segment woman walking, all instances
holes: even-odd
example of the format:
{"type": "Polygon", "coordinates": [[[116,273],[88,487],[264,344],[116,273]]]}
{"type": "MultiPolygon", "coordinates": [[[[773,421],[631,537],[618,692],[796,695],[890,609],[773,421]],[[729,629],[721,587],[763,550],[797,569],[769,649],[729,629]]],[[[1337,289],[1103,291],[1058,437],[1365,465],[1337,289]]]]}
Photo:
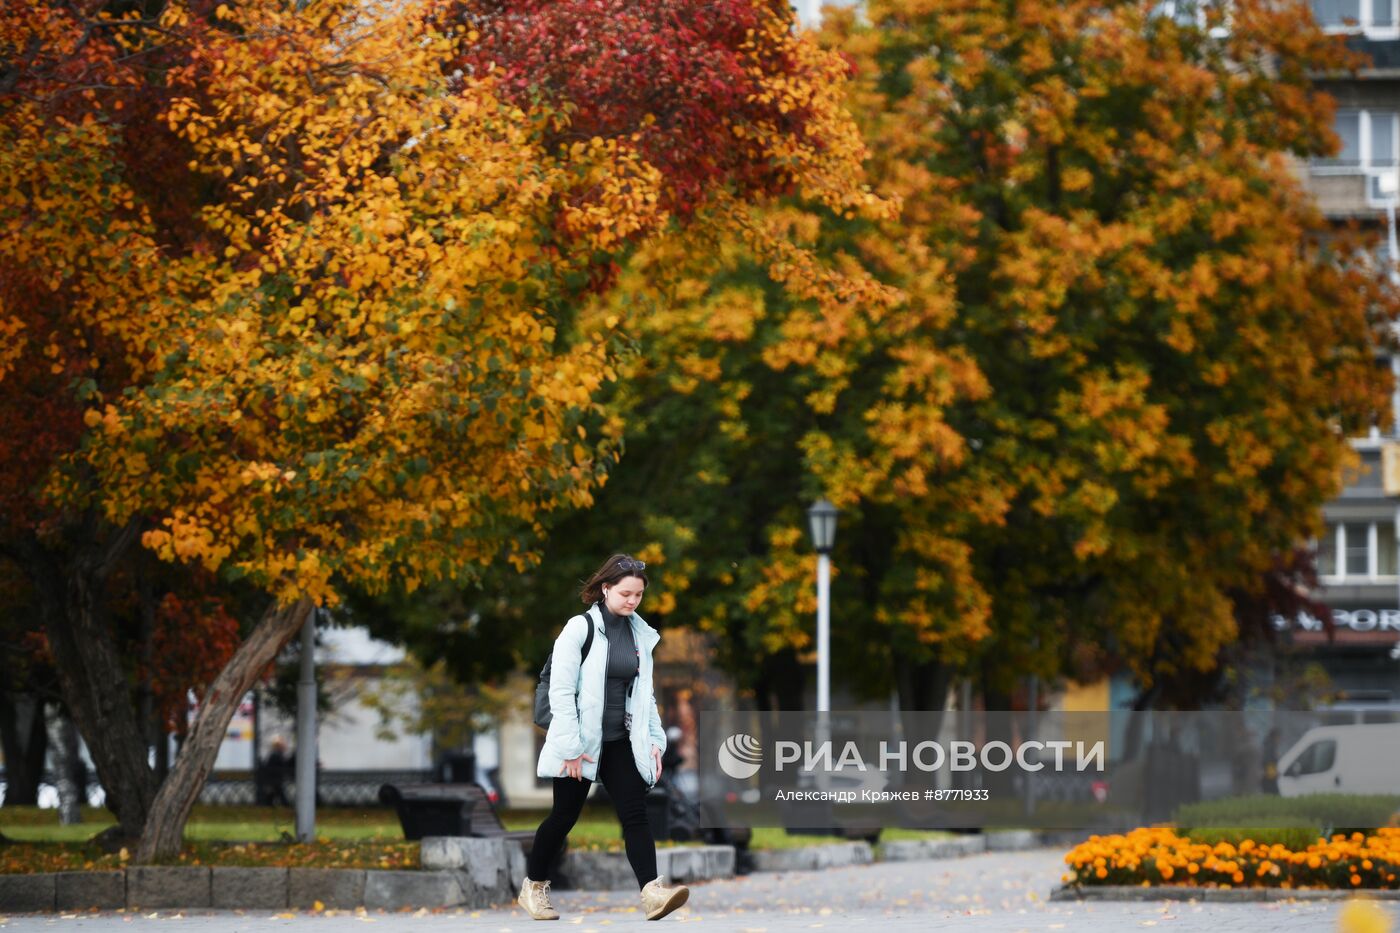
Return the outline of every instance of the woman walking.
{"type": "Polygon", "coordinates": [[[518,902],[536,920],[559,919],[549,900],[548,869],[579,816],[593,781],[601,780],[615,806],[622,829],[627,857],[639,884],[643,909],[648,920],[658,920],[683,905],[689,896],[686,886],[667,886],[657,874],[656,854],[645,807],[646,792],[660,779],[667,741],[653,695],[653,650],[661,635],[636,613],[648,581],[643,562],[622,554],[609,558],[585,583],[580,596],[589,609],[569,620],[553,646],[549,699],[552,717],[538,762],[537,775],[553,780],[553,808],[536,832],[518,902]]]}

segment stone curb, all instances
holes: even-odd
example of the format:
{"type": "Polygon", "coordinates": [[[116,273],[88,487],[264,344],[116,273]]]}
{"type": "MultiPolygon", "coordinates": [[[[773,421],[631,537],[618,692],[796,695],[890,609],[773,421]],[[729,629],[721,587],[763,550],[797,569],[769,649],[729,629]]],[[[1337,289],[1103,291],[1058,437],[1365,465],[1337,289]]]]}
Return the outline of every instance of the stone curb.
{"type": "Polygon", "coordinates": [[[0,904],[5,905],[5,909],[16,911],[54,911],[56,906],[56,874],[51,873],[43,874],[8,874],[0,875],[0,904]]]}
{"type": "Polygon", "coordinates": [[[60,911],[87,909],[123,909],[127,903],[127,876],[123,870],[82,872],[78,871],[62,872],[54,874],[56,885],[56,909],[60,911]]]}
{"type": "Polygon", "coordinates": [[[127,907],[147,909],[174,908],[212,908],[212,869],[208,867],[137,866],[126,869],[127,907]]]}
{"type": "MultiPolygon", "coordinates": [[[[555,887],[561,890],[575,889],[596,890],[637,890],[636,879],[623,852],[566,851],[555,874],[551,879],[555,887]]],[[[737,855],[733,846],[719,845],[660,848],[656,851],[658,873],[677,883],[688,883],[734,877],[737,855]]]]}
{"type": "Polygon", "coordinates": [[[986,836],[981,835],[970,835],[952,839],[895,840],[880,843],[876,850],[876,860],[894,862],[931,860],[957,858],[983,853],[988,849],[986,836]]]}
{"type": "Polygon", "coordinates": [[[521,843],[499,838],[450,837],[425,837],[420,843],[420,866],[426,870],[462,871],[470,890],[468,897],[475,902],[504,903],[514,898],[525,875],[525,859],[521,843]]]}
{"type": "Polygon", "coordinates": [[[1060,887],[1051,893],[1050,901],[1122,901],[1126,902],[1179,901],[1214,903],[1313,901],[1338,901],[1362,898],[1400,901],[1400,891],[1367,889],[1349,890],[1314,889],[1297,890],[1264,888],[1197,888],[1181,886],[1144,887],[1140,886],[1089,886],[1077,888],[1060,887]]]}
{"type": "Polygon", "coordinates": [[[754,871],[810,871],[872,863],[875,859],[873,848],[868,842],[858,842],[835,843],[797,848],[751,851],[754,871]]]}
{"type": "Polygon", "coordinates": [[[122,871],[0,874],[0,910],[16,912],[51,912],[58,910],[119,909],[312,909],[318,901],[329,909],[430,907],[488,907],[511,901],[515,892],[479,885],[466,870],[369,871],[361,869],[321,869],[254,867],[202,867],[136,866],[122,871]]]}
{"type": "MultiPolygon", "coordinates": [[[[132,908],[155,909],[312,909],[318,901],[326,909],[433,907],[486,907],[512,902],[525,871],[521,844],[497,839],[430,837],[422,841],[420,870],[398,871],[311,868],[134,866],[123,871],[0,874],[0,905],[13,912],[132,908]]],[[[892,840],[876,847],[861,841],[751,852],[754,871],[811,871],[883,861],[933,860],[962,857],[988,851],[1010,851],[1041,846],[1039,834],[1014,830],[931,840],[892,840]]],[[[634,890],[636,883],[624,853],[566,851],[556,883],[561,889],[634,890]]],[[[734,877],[737,858],[733,846],[709,845],[657,849],[658,871],[679,884],[734,877]]],[[[1057,890],[1056,899],[1153,899],[1168,890],[1241,895],[1250,889],[1215,892],[1151,888],[1146,898],[1138,888],[1085,888],[1080,895],[1057,890]],[[1127,896],[1106,893],[1117,890],[1129,892],[1127,896]]],[[[1296,898],[1347,892],[1289,892],[1296,898]]]]}
{"type": "Polygon", "coordinates": [[[488,906],[492,901],[482,904],[476,903],[473,897],[474,888],[467,873],[461,871],[387,870],[367,870],[363,900],[365,908],[391,910],[426,907],[488,906]]]}
{"type": "Polygon", "coordinates": [[[1044,846],[1048,843],[1039,832],[1028,830],[1002,830],[998,831],[983,832],[982,837],[985,841],[985,847],[987,852],[1000,852],[1023,851],[1044,846]]]}
{"type": "Polygon", "coordinates": [[[327,909],[351,909],[363,905],[367,871],[354,869],[293,868],[288,871],[288,907],[296,909],[312,909],[318,901],[327,909]]]}
{"type": "Polygon", "coordinates": [[[288,906],[289,869],[274,867],[229,867],[211,871],[212,893],[212,906],[216,909],[284,909],[288,906]]]}

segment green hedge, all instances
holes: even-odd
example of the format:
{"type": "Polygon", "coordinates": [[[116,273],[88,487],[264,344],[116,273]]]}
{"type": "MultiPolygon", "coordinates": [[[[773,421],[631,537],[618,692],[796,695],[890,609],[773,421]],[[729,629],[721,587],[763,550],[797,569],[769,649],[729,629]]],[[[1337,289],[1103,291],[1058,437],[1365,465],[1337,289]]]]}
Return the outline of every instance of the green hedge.
{"type": "Polygon", "coordinates": [[[1268,795],[1258,795],[1230,798],[1185,805],[1176,810],[1175,825],[1203,828],[1212,827],[1316,827],[1323,836],[1338,832],[1368,831],[1388,825],[1395,814],[1400,813],[1400,795],[1316,794],[1290,798],[1268,795]]]}
{"type": "Polygon", "coordinates": [[[1238,848],[1242,842],[1248,839],[1261,846],[1281,845],[1293,851],[1303,851],[1320,840],[1322,836],[1321,828],[1316,825],[1300,825],[1295,826],[1259,827],[1196,827],[1183,831],[1182,835],[1194,843],[1216,845],[1225,842],[1238,848]]]}

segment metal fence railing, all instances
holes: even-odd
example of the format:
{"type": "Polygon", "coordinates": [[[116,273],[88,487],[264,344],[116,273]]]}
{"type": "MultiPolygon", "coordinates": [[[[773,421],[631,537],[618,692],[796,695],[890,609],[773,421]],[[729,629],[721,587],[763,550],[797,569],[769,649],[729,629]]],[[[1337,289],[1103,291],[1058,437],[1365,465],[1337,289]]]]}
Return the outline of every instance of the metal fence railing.
{"type": "MultiPolygon", "coordinates": [[[[370,807],[379,806],[378,791],[383,783],[407,783],[433,781],[434,773],[430,770],[389,770],[322,771],[317,775],[317,806],[370,807]]],[[[257,789],[252,772],[216,772],[207,780],[199,798],[200,803],[211,805],[252,805],[256,802],[257,789]]],[[[282,783],[287,800],[295,800],[296,782],[290,779],[282,783]]]]}
{"type": "MultiPolygon", "coordinates": [[[[351,770],[320,771],[317,783],[317,805],[335,807],[379,807],[378,792],[383,783],[414,783],[435,781],[435,772],[423,769],[400,769],[396,770],[351,770]]],[[[198,798],[201,804],[220,806],[250,806],[256,803],[258,795],[253,773],[247,770],[214,772],[208,779],[198,798]]],[[[46,773],[39,785],[39,806],[51,808],[58,806],[58,793],[51,774],[46,773]]],[[[87,803],[92,806],[102,806],[106,798],[101,784],[91,781],[86,788],[87,803]]],[[[283,787],[287,801],[295,800],[296,781],[285,780],[283,787]]],[[[6,787],[4,771],[0,768],[0,800],[6,787]]]]}

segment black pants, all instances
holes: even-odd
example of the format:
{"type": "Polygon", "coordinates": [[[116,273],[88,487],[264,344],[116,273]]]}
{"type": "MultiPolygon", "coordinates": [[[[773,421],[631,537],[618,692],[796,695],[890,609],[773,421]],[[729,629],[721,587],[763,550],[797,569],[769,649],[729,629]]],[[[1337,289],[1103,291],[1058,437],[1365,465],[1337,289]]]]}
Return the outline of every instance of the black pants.
{"type": "MultiPolygon", "coordinates": [[[[627,856],[640,887],[657,877],[656,854],[647,816],[645,801],[648,787],[635,765],[629,741],[625,739],[603,742],[598,763],[598,776],[615,806],[622,828],[627,856]]],[[[527,873],[530,880],[541,881],[548,877],[549,867],[579,816],[593,781],[566,777],[553,778],[553,808],[538,829],[527,862],[527,873]]]]}

